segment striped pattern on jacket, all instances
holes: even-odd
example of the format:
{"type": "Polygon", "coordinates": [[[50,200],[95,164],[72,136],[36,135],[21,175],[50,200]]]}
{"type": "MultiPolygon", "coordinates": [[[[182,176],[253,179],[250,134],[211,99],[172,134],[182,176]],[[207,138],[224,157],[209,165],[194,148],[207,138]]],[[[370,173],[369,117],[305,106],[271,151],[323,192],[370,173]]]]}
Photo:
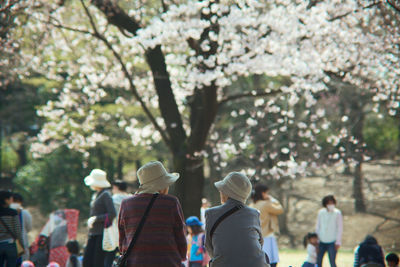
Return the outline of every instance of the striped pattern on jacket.
{"type": "MultiPolygon", "coordinates": [[[[135,246],[128,256],[128,267],[155,266],[172,267],[181,266],[181,261],[186,258],[187,248],[185,233],[185,229],[184,218],[180,203],[176,197],[169,195],[164,195],[160,194],[155,201],[151,209],[137,241],[136,240],[135,246]]],[[[119,230],[119,245],[121,252],[125,252],[133,236],[153,195],[144,193],[142,194],[137,194],[124,200],[121,205],[118,224],[119,230]]]]}
{"type": "MultiPolygon", "coordinates": [[[[17,237],[18,241],[19,239],[22,245],[23,244],[22,231],[21,225],[19,219],[17,211],[13,209],[9,208],[0,208],[0,217],[2,221],[6,224],[10,231],[12,231],[13,235],[17,237]]],[[[14,239],[12,235],[8,232],[4,225],[0,221],[0,242],[3,241],[10,240],[14,239]]]]}

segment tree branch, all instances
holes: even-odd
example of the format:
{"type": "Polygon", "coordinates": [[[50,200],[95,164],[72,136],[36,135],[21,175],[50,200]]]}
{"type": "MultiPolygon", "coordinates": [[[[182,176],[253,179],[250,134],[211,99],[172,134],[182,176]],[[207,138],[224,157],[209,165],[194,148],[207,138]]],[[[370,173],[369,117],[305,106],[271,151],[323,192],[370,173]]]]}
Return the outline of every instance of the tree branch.
{"type": "Polygon", "coordinates": [[[268,91],[270,92],[262,91],[254,91],[246,93],[231,95],[226,97],[219,101],[219,105],[222,105],[226,103],[227,102],[243,98],[250,97],[254,98],[266,96],[273,96],[280,92],[281,91],[278,90],[274,91],[268,91]]]}
{"type": "Polygon", "coordinates": [[[64,29],[70,31],[86,34],[88,34],[92,36],[96,37],[95,34],[86,30],[83,30],[74,28],[60,24],[59,22],[55,23],[51,21],[54,18],[49,17],[50,21],[49,19],[48,21],[37,18],[32,18],[40,22],[47,24],[49,24],[57,28],[64,29]]]}
{"type": "Polygon", "coordinates": [[[386,2],[394,9],[398,12],[400,13],[400,6],[398,6],[391,1],[392,0],[387,0],[386,2]]]}
{"type": "Polygon", "coordinates": [[[83,0],[80,0],[81,3],[89,20],[94,32],[94,36],[105,43],[105,44],[112,52],[114,56],[120,64],[123,72],[126,78],[128,79],[131,91],[135,97],[139,102],[143,110],[153,125],[160,134],[163,140],[168,147],[170,144],[168,136],[158,123],[148,108],[139,94],[133,82],[133,78],[122,59],[122,58],[104,36],[99,33],[96,26],[92,16],[90,13],[83,0]]]}
{"type": "MultiPolygon", "coordinates": [[[[157,47],[147,49],[145,53],[146,60],[151,70],[155,87],[159,100],[159,109],[167,127],[166,129],[169,135],[169,140],[167,144],[173,153],[182,153],[182,147],[187,137],[183,125],[182,119],[175,98],[166,65],[165,58],[160,45],[155,46],[157,47]]],[[[109,23],[118,27],[121,32],[125,30],[133,35],[136,35],[137,31],[141,27],[140,23],[131,18],[116,4],[109,0],[92,0],[92,2],[106,17],[109,23]]]]}

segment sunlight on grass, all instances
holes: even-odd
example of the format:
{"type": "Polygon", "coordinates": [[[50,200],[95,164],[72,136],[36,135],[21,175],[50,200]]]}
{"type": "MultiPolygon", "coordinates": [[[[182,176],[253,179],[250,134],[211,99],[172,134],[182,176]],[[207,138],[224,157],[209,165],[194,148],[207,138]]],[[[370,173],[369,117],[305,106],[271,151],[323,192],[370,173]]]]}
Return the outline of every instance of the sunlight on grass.
{"type": "MultiPolygon", "coordinates": [[[[280,262],[278,265],[280,267],[286,267],[290,266],[295,267],[301,267],[307,256],[306,250],[293,250],[283,249],[279,250],[280,262]]],[[[352,251],[348,251],[340,250],[337,256],[336,263],[338,267],[349,267],[353,266],[353,262],[354,256],[352,251]]],[[[324,258],[323,267],[330,267],[327,253],[324,258]]]]}

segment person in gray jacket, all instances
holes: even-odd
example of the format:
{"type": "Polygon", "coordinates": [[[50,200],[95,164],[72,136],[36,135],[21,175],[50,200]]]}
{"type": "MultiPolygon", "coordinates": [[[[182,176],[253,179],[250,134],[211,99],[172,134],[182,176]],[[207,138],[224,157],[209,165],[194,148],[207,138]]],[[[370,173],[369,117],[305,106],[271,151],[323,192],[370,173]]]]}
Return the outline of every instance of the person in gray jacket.
{"type": "Polygon", "coordinates": [[[244,174],[237,172],[231,172],[223,180],[215,183],[216,188],[219,190],[222,205],[211,208],[205,211],[206,227],[206,237],[205,246],[208,253],[211,258],[210,267],[267,267],[271,266],[267,262],[266,257],[262,249],[263,241],[259,217],[259,212],[255,209],[248,207],[245,203],[251,192],[252,186],[248,178],[244,174]],[[222,216],[226,217],[222,221],[218,218],[222,216]],[[214,227],[217,221],[218,226],[214,227]]]}

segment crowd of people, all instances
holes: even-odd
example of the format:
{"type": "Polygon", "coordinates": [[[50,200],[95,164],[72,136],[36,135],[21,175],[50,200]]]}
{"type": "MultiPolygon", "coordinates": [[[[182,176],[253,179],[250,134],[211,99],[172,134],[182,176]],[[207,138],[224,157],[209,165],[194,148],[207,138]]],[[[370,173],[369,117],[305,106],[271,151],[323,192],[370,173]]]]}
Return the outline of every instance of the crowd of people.
{"type": "MultiPolygon", "coordinates": [[[[143,266],[228,267],[276,267],[279,262],[279,252],[277,238],[279,234],[278,216],[284,212],[283,206],[270,193],[269,187],[262,184],[252,185],[248,177],[240,172],[232,172],[214,184],[220,194],[221,205],[210,208],[207,200],[203,199],[199,218],[195,216],[189,216],[186,221],[179,201],[176,197],[169,194],[169,187],[179,179],[179,174],[168,172],[161,162],[155,161],[145,164],[136,172],[140,185],[135,195],[127,193],[127,184],[122,181],[109,182],[104,171],[95,169],[84,179],[84,183],[94,191],[90,205],[90,216],[87,221],[88,231],[88,239],[81,257],[79,242],[72,240],[77,227],[77,210],[61,210],[54,213],[48,223],[42,230],[43,234],[29,247],[28,233],[32,228],[32,216],[23,206],[23,199],[21,195],[4,190],[0,191],[0,267],[112,267],[114,261],[119,262],[120,266],[135,267],[143,266]],[[53,257],[49,257],[49,242],[50,238],[66,250],[58,249],[53,250],[53,257]],[[246,204],[250,195],[252,199],[250,206],[246,204]],[[62,260],[57,260],[61,255],[68,256],[62,260]]],[[[341,211],[336,208],[336,199],[332,194],[322,198],[322,207],[317,216],[315,232],[308,233],[303,240],[308,254],[302,267],[322,266],[323,256],[328,253],[330,267],[336,267],[336,256],[341,244],[343,229],[343,217],[341,211]]],[[[378,266],[399,267],[399,257],[394,253],[386,254],[373,236],[367,236],[355,250],[354,267],[369,267],[378,266]]]]}

